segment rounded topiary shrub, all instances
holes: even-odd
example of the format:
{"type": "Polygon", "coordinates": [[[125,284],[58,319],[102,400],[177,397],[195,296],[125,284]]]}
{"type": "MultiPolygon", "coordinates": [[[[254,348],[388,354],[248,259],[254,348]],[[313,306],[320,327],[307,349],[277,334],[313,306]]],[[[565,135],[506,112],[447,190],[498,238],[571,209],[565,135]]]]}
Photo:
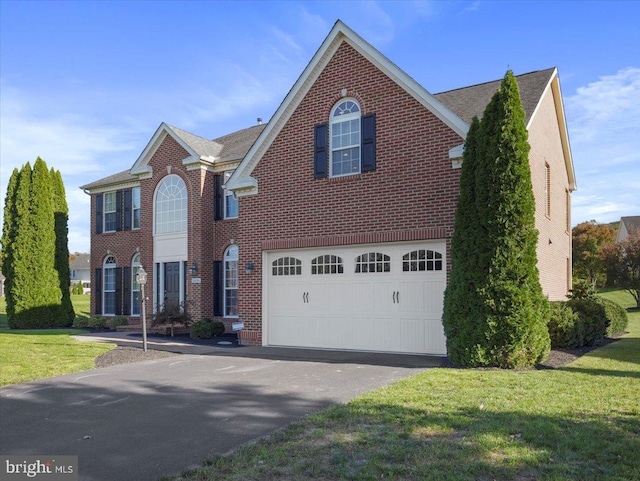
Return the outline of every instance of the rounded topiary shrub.
{"type": "Polygon", "coordinates": [[[190,337],[193,339],[208,339],[219,335],[223,333],[225,329],[223,322],[219,321],[215,321],[208,318],[205,318],[192,324],[191,327],[190,337]]]}
{"type": "Polygon", "coordinates": [[[115,316],[109,320],[109,326],[111,329],[115,329],[116,327],[121,326],[128,325],[129,321],[127,317],[123,316],[115,316]]]}
{"type": "Polygon", "coordinates": [[[72,326],[75,328],[88,328],[89,326],[89,317],[80,315],[77,315],[74,320],[72,326]]]}
{"type": "Polygon", "coordinates": [[[579,316],[565,301],[550,302],[548,327],[552,348],[575,348],[583,345],[584,339],[584,326],[579,316]]]}
{"type": "Polygon", "coordinates": [[[598,298],[597,302],[603,306],[605,311],[608,322],[608,326],[606,330],[606,335],[611,336],[618,333],[624,332],[628,326],[628,318],[626,309],[624,308],[614,301],[604,298],[598,298]]]}
{"type": "Polygon", "coordinates": [[[578,315],[584,327],[584,339],[582,345],[589,346],[596,346],[602,343],[607,331],[607,317],[604,307],[595,300],[585,299],[570,299],[567,303],[578,315]]]}
{"type": "Polygon", "coordinates": [[[88,323],[88,327],[92,329],[101,330],[106,328],[107,320],[105,317],[98,315],[94,315],[89,318],[88,323]]]}

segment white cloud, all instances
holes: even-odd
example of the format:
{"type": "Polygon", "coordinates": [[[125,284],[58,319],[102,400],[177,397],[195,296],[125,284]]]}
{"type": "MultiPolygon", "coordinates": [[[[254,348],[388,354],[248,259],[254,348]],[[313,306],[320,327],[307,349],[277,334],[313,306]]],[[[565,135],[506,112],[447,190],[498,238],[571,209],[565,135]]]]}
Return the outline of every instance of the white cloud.
{"type": "Polygon", "coordinates": [[[624,215],[638,215],[640,211],[640,120],[640,68],[631,67],[620,70],[614,74],[603,76],[598,80],[576,90],[576,94],[565,98],[565,103],[578,189],[573,196],[573,224],[594,219],[601,223],[613,221],[624,215]]]}

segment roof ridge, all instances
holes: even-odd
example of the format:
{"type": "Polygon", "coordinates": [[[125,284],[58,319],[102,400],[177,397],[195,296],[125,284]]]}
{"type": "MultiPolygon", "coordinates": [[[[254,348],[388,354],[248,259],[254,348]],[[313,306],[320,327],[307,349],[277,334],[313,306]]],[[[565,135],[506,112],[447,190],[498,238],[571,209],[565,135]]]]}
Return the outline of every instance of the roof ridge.
{"type": "MultiPolygon", "coordinates": [[[[501,81],[503,78],[493,80],[465,86],[452,89],[432,94],[435,96],[439,95],[453,92],[470,88],[478,87],[501,81]]],[[[553,70],[557,67],[551,67],[549,68],[536,70],[528,72],[523,73],[518,75],[515,75],[516,79],[524,76],[553,70]]]]}

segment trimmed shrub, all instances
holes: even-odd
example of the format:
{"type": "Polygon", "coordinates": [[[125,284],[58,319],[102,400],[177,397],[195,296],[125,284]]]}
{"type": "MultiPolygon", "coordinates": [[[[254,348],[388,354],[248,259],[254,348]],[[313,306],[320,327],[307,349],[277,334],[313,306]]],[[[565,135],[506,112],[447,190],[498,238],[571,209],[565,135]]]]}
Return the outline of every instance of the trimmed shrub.
{"type": "Polygon", "coordinates": [[[111,329],[115,329],[117,326],[121,326],[128,325],[129,321],[127,317],[123,316],[115,316],[109,320],[109,325],[111,329]]]}
{"type": "Polygon", "coordinates": [[[595,300],[585,299],[570,299],[567,303],[578,315],[583,325],[584,331],[584,339],[582,345],[589,346],[597,346],[601,344],[607,331],[608,323],[605,308],[595,300]]]}
{"type": "Polygon", "coordinates": [[[88,327],[92,329],[94,329],[101,330],[106,328],[107,320],[105,317],[98,315],[94,315],[89,318],[88,323],[88,327]]]}
{"type": "Polygon", "coordinates": [[[88,328],[89,326],[89,317],[80,315],[77,315],[74,320],[72,326],[75,328],[88,328]]]}
{"type": "Polygon", "coordinates": [[[592,284],[585,280],[581,279],[574,280],[572,288],[569,295],[567,297],[571,299],[587,299],[596,300],[596,291],[592,284]]]}
{"type": "Polygon", "coordinates": [[[221,334],[225,331],[224,323],[220,321],[215,321],[208,318],[205,318],[196,322],[191,325],[190,337],[193,339],[208,339],[217,336],[221,334]]]}
{"type": "Polygon", "coordinates": [[[628,326],[628,318],[626,310],[616,302],[609,299],[599,297],[596,300],[599,304],[603,306],[605,311],[608,322],[606,333],[607,336],[611,336],[618,333],[624,332],[628,326]]]}
{"type": "Polygon", "coordinates": [[[550,312],[549,316],[548,327],[552,348],[573,348],[582,346],[584,341],[584,326],[579,316],[566,302],[558,301],[554,302],[550,302],[550,312]]]}

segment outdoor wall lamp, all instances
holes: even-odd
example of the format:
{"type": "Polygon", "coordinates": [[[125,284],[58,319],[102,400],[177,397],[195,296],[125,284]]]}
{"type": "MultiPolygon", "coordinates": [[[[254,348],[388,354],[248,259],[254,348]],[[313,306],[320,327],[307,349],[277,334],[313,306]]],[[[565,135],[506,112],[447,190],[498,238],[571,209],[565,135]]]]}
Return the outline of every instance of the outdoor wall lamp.
{"type": "Polygon", "coordinates": [[[250,262],[246,264],[245,268],[245,272],[247,275],[251,275],[253,272],[255,267],[253,263],[251,262],[250,262]]]}
{"type": "Polygon", "coordinates": [[[198,268],[196,262],[194,261],[189,268],[190,271],[192,276],[196,275],[198,268]]]}

